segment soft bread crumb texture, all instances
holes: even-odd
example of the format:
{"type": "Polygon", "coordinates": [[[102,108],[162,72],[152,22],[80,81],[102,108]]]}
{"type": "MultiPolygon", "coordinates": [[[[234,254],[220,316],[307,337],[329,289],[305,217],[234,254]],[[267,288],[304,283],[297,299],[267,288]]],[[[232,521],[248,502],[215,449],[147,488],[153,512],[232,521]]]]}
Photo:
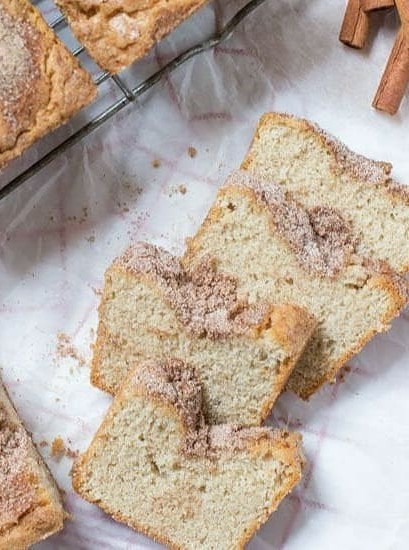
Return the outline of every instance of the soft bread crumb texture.
{"type": "Polygon", "coordinates": [[[395,270],[402,273],[409,271],[409,188],[394,181],[391,175],[392,166],[388,163],[370,160],[349,150],[346,146],[313,123],[284,114],[270,113],[262,117],[247,155],[242,165],[243,169],[256,171],[263,177],[271,180],[280,185],[305,207],[326,206],[340,209],[346,220],[350,222],[358,242],[356,250],[359,254],[387,262],[395,270]]]}
{"type": "Polygon", "coordinates": [[[65,516],[60,495],[55,483],[19,419],[4,388],[0,381],[0,480],[1,484],[0,499],[0,550],[22,550],[44,539],[62,529],[65,516]]]}
{"type": "MultiPolygon", "coordinates": [[[[195,367],[203,383],[206,414],[211,423],[229,422],[257,426],[269,413],[275,401],[283,389],[299,357],[316,325],[315,320],[304,309],[290,305],[262,307],[260,318],[251,319],[248,325],[239,324],[239,334],[227,332],[236,328],[234,314],[243,316],[248,306],[245,302],[238,302],[233,290],[226,296],[225,285],[197,286],[194,275],[184,272],[178,259],[160,248],[140,242],[135,249],[129,251],[107,271],[99,313],[99,324],[92,365],[92,381],[96,386],[115,394],[131,367],[145,359],[172,357],[183,359],[195,367]]],[[[201,265],[201,281],[213,281],[211,272],[206,278],[201,265]]]]}
{"type": "Polygon", "coordinates": [[[90,75],[82,68],[78,62],[51,30],[37,9],[28,0],[0,0],[0,103],[1,107],[0,122],[0,168],[18,156],[38,139],[58,126],[64,123],[80,109],[91,102],[96,95],[96,88],[90,75]]]}
{"type": "MultiPolygon", "coordinates": [[[[316,273],[302,259],[296,248],[302,240],[297,229],[295,241],[289,240],[290,230],[283,234],[282,227],[289,223],[288,213],[298,206],[292,201],[288,208],[269,208],[268,194],[264,197],[255,191],[259,186],[259,176],[245,172],[237,172],[231,176],[226,184],[219,192],[216,200],[203,224],[194,238],[189,240],[184,264],[191,269],[204,255],[216,258],[219,271],[237,277],[239,283],[238,290],[248,295],[249,301],[268,300],[283,303],[293,303],[310,311],[318,319],[318,325],[288,382],[288,387],[303,398],[308,398],[326,382],[333,381],[339,368],[365,345],[373,335],[389,328],[390,322],[407,302],[407,286],[401,278],[382,264],[376,264],[353,253],[345,256],[343,268],[331,277],[316,273]]],[[[308,249],[313,244],[306,232],[304,244],[308,249]]],[[[268,182],[271,189],[277,187],[274,183],[268,182]]]]}
{"type": "Polygon", "coordinates": [[[146,55],[152,47],[208,1],[206,0],[146,0],[142,2],[109,0],[56,0],[57,4],[66,15],[75,34],[80,42],[85,45],[89,53],[102,68],[112,73],[118,73],[127,66],[146,55]]]}
{"type": "Polygon", "coordinates": [[[173,362],[170,374],[166,374],[167,364],[163,361],[158,370],[154,362],[146,363],[128,377],[115,399],[102,425],[88,450],[73,467],[73,483],[75,490],[85,499],[96,504],[116,519],[174,549],[230,550],[243,548],[261,524],[265,522],[284,497],[300,481],[303,463],[300,435],[263,428],[242,428],[227,425],[212,427],[206,426],[200,406],[200,392],[198,380],[188,365],[173,362]],[[141,369],[149,369],[148,373],[141,374],[141,369]]]}

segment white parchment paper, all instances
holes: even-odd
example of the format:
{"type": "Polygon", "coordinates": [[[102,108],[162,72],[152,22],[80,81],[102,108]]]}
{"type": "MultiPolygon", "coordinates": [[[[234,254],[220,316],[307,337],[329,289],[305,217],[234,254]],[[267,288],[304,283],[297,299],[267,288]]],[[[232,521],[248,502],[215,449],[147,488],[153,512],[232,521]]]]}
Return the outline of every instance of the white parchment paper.
{"type": "MultiPolygon", "coordinates": [[[[344,48],[337,39],[345,5],[344,0],[270,0],[249,18],[223,46],[194,59],[128,109],[40,173],[0,205],[0,362],[6,383],[27,426],[37,443],[61,436],[71,449],[85,450],[111,400],[90,385],[88,365],[97,322],[98,293],[106,267],[133,239],[144,239],[164,246],[174,252],[182,252],[185,238],[197,229],[225,176],[241,162],[261,113],[270,110],[286,111],[315,120],[360,153],[393,162],[398,180],[409,182],[409,103],[406,98],[398,115],[394,119],[371,110],[370,104],[394,38],[397,23],[393,14],[375,17],[374,31],[367,51],[359,52],[344,48]],[[75,349],[71,355],[61,351],[62,332],[75,349]],[[197,157],[188,156],[188,147],[197,149],[197,157]]],[[[289,395],[283,395],[274,411],[271,422],[303,432],[308,463],[304,480],[249,545],[250,550],[328,550],[406,550],[409,544],[409,318],[402,315],[387,334],[376,337],[351,364],[351,372],[335,385],[324,389],[306,404],[289,395]]],[[[144,537],[110,520],[96,507],[87,504],[72,492],[69,473],[73,461],[67,457],[58,462],[50,456],[50,446],[41,446],[41,452],[65,492],[65,503],[73,518],[63,532],[37,547],[41,549],[141,549],[158,547],[144,537]]],[[[198,38],[210,34],[245,1],[217,1],[201,11],[132,71],[137,75],[148,74],[198,38]]]]}

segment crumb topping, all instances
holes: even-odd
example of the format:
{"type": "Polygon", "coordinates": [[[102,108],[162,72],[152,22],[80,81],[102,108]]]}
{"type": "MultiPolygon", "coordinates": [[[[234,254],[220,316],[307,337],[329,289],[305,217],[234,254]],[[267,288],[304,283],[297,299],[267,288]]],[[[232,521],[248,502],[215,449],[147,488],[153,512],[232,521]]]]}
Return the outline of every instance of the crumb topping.
{"type": "Polygon", "coordinates": [[[314,130],[334,152],[336,159],[336,163],[333,169],[337,172],[344,170],[351,173],[354,177],[365,180],[369,183],[376,184],[386,183],[390,178],[390,174],[392,170],[392,165],[387,162],[378,161],[369,159],[352,151],[347,146],[332,135],[321,128],[316,124],[312,123],[308,123],[314,130]]]}
{"type": "Polygon", "coordinates": [[[17,522],[19,518],[32,508],[36,501],[36,495],[35,490],[27,472],[27,459],[31,443],[29,438],[23,427],[12,422],[4,406],[0,404],[0,484],[1,488],[0,495],[0,531],[17,522]]]}
{"type": "Polygon", "coordinates": [[[274,439],[274,433],[268,428],[243,427],[224,424],[226,425],[211,426],[209,433],[209,445],[212,450],[216,451],[221,449],[226,450],[246,450],[249,445],[253,445],[261,441],[274,439]]]}
{"type": "Polygon", "coordinates": [[[133,247],[128,249],[124,255],[116,261],[116,265],[138,274],[147,274],[155,279],[156,283],[162,288],[166,298],[175,311],[178,318],[191,334],[197,337],[207,337],[214,339],[243,334],[264,322],[270,309],[267,304],[248,305],[244,299],[240,299],[237,292],[237,281],[234,277],[217,272],[214,262],[208,258],[204,258],[201,264],[190,271],[186,271],[182,266],[180,260],[163,249],[147,243],[138,243],[133,247]]]}
{"type": "Polygon", "coordinates": [[[142,385],[148,389],[150,393],[164,397],[183,412],[189,427],[194,428],[202,424],[202,388],[197,376],[193,368],[188,366],[181,360],[174,358],[168,358],[161,360],[149,360],[143,363],[134,376],[134,382],[142,385]]]}
{"type": "Polygon", "coordinates": [[[33,81],[38,77],[39,69],[34,60],[34,51],[33,47],[39,38],[37,30],[27,22],[11,16],[4,7],[0,6],[0,100],[2,107],[2,115],[8,124],[14,127],[16,126],[20,100],[29,92],[33,81]]]}
{"type": "Polygon", "coordinates": [[[317,134],[334,153],[336,161],[332,167],[333,171],[338,174],[344,171],[352,175],[354,178],[359,179],[371,185],[383,185],[387,191],[402,198],[408,202],[409,200],[409,186],[400,184],[392,178],[392,163],[370,159],[351,150],[343,143],[331,134],[324,130],[316,124],[305,120],[304,122],[317,134]]]}
{"type": "Polygon", "coordinates": [[[203,411],[202,387],[194,368],[180,360],[173,358],[158,360],[151,360],[144,362],[133,376],[133,383],[146,389],[150,395],[164,398],[169,402],[182,414],[187,430],[185,436],[183,451],[187,456],[214,458],[220,451],[229,452],[244,451],[262,441],[270,440],[285,439],[286,432],[273,431],[269,428],[249,427],[242,427],[231,425],[210,426],[206,424],[203,411]]]}
{"type": "Polygon", "coordinates": [[[205,452],[207,448],[207,431],[202,410],[203,402],[202,387],[193,368],[187,365],[182,361],[175,358],[166,358],[168,359],[146,361],[138,368],[133,380],[135,384],[144,386],[151,395],[163,398],[172,404],[182,415],[187,429],[185,447],[185,451],[189,454],[205,452]]]}
{"type": "Polygon", "coordinates": [[[320,206],[306,210],[302,208],[294,201],[287,197],[280,186],[270,181],[258,178],[255,174],[248,172],[236,171],[228,179],[225,186],[236,186],[243,187],[253,190],[260,201],[266,204],[271,214],[278,233],[288,242],[296,255],[299,263],[305,270],[327,277],[334,277],[344,268],[355,249],[356,242],[352,234],[351,226],[336,209],[320,206]]]}
{"type": "Polygon", "coordinates": [[[329,133],[324,130],[314,123],[308,123],[319,136],[323,139],[327,146],[333,150],[336,158],[336,164],[333,168],[337,171],[344,170],[351,173],[355,177],[366,181],[372,184],[379,184],[386,183],[390,178],[392,168],[391,164],[385,162],[372,160],[367,158],[352,151],[344,144],[329,133]]]}

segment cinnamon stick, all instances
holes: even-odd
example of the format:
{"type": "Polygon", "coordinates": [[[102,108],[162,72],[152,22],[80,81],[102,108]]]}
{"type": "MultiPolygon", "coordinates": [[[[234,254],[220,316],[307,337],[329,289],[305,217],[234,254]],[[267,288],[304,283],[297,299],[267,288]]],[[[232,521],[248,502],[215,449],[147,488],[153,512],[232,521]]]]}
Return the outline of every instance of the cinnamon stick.
{"type": "Polygon", "coordinates": [[[369,15],[361,8],[361,0],[349,0],[347,6],[339,37],[340,41],[349,46],[356,48],[363,48],[368,37],[369,31],[369,15]]]}
{"type": "Polygon", "coordinates": [[[409,1],[407,0],[396,0],[395,2],[400,18],[401,22],[404,27],[406,26],[406,33],[408,33],[409,31],[409,1]]]}
{"type": "Polygon", "coordinates": [[[408,27],[402,26],[395,42],[394,47],[390,56],[377,92],[373,101],[373,106],[377,109],[388,113],[392,115],[396,113],[404,96],[409,80],[409,44],[408,27]]]}
{"type": "Polygon", "coordinates": [[[373,11],[378,10],[384,9],[391,8],[395,6],[395,0],[360,0],[361,9],[365,12],[373,11]]]}

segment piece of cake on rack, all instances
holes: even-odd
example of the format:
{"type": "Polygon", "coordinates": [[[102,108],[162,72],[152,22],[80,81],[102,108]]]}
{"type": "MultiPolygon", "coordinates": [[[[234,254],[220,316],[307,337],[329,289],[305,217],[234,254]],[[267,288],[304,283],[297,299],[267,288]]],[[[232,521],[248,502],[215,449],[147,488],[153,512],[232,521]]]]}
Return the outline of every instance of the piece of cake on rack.
{"type": "Polygon", "coordinates": [[[112,73],[117,73],[135,61],[143,57],[158,42],[205,4],[209,0],[150,0],[142,2],[124,1],[119,3],[115,0],[78,0],[74,2],[67,0],[55,0],[68,19],[74,33],[100,67],[112,73]]]}
{"type": "Polygon", "coordinates": [[[70,119],[74,114],[96,97],[96,88],[91,77],[52,31],[37,9],[28,0],[0,0],[0,168],[19,155],[39,138],[70,119]]]}

